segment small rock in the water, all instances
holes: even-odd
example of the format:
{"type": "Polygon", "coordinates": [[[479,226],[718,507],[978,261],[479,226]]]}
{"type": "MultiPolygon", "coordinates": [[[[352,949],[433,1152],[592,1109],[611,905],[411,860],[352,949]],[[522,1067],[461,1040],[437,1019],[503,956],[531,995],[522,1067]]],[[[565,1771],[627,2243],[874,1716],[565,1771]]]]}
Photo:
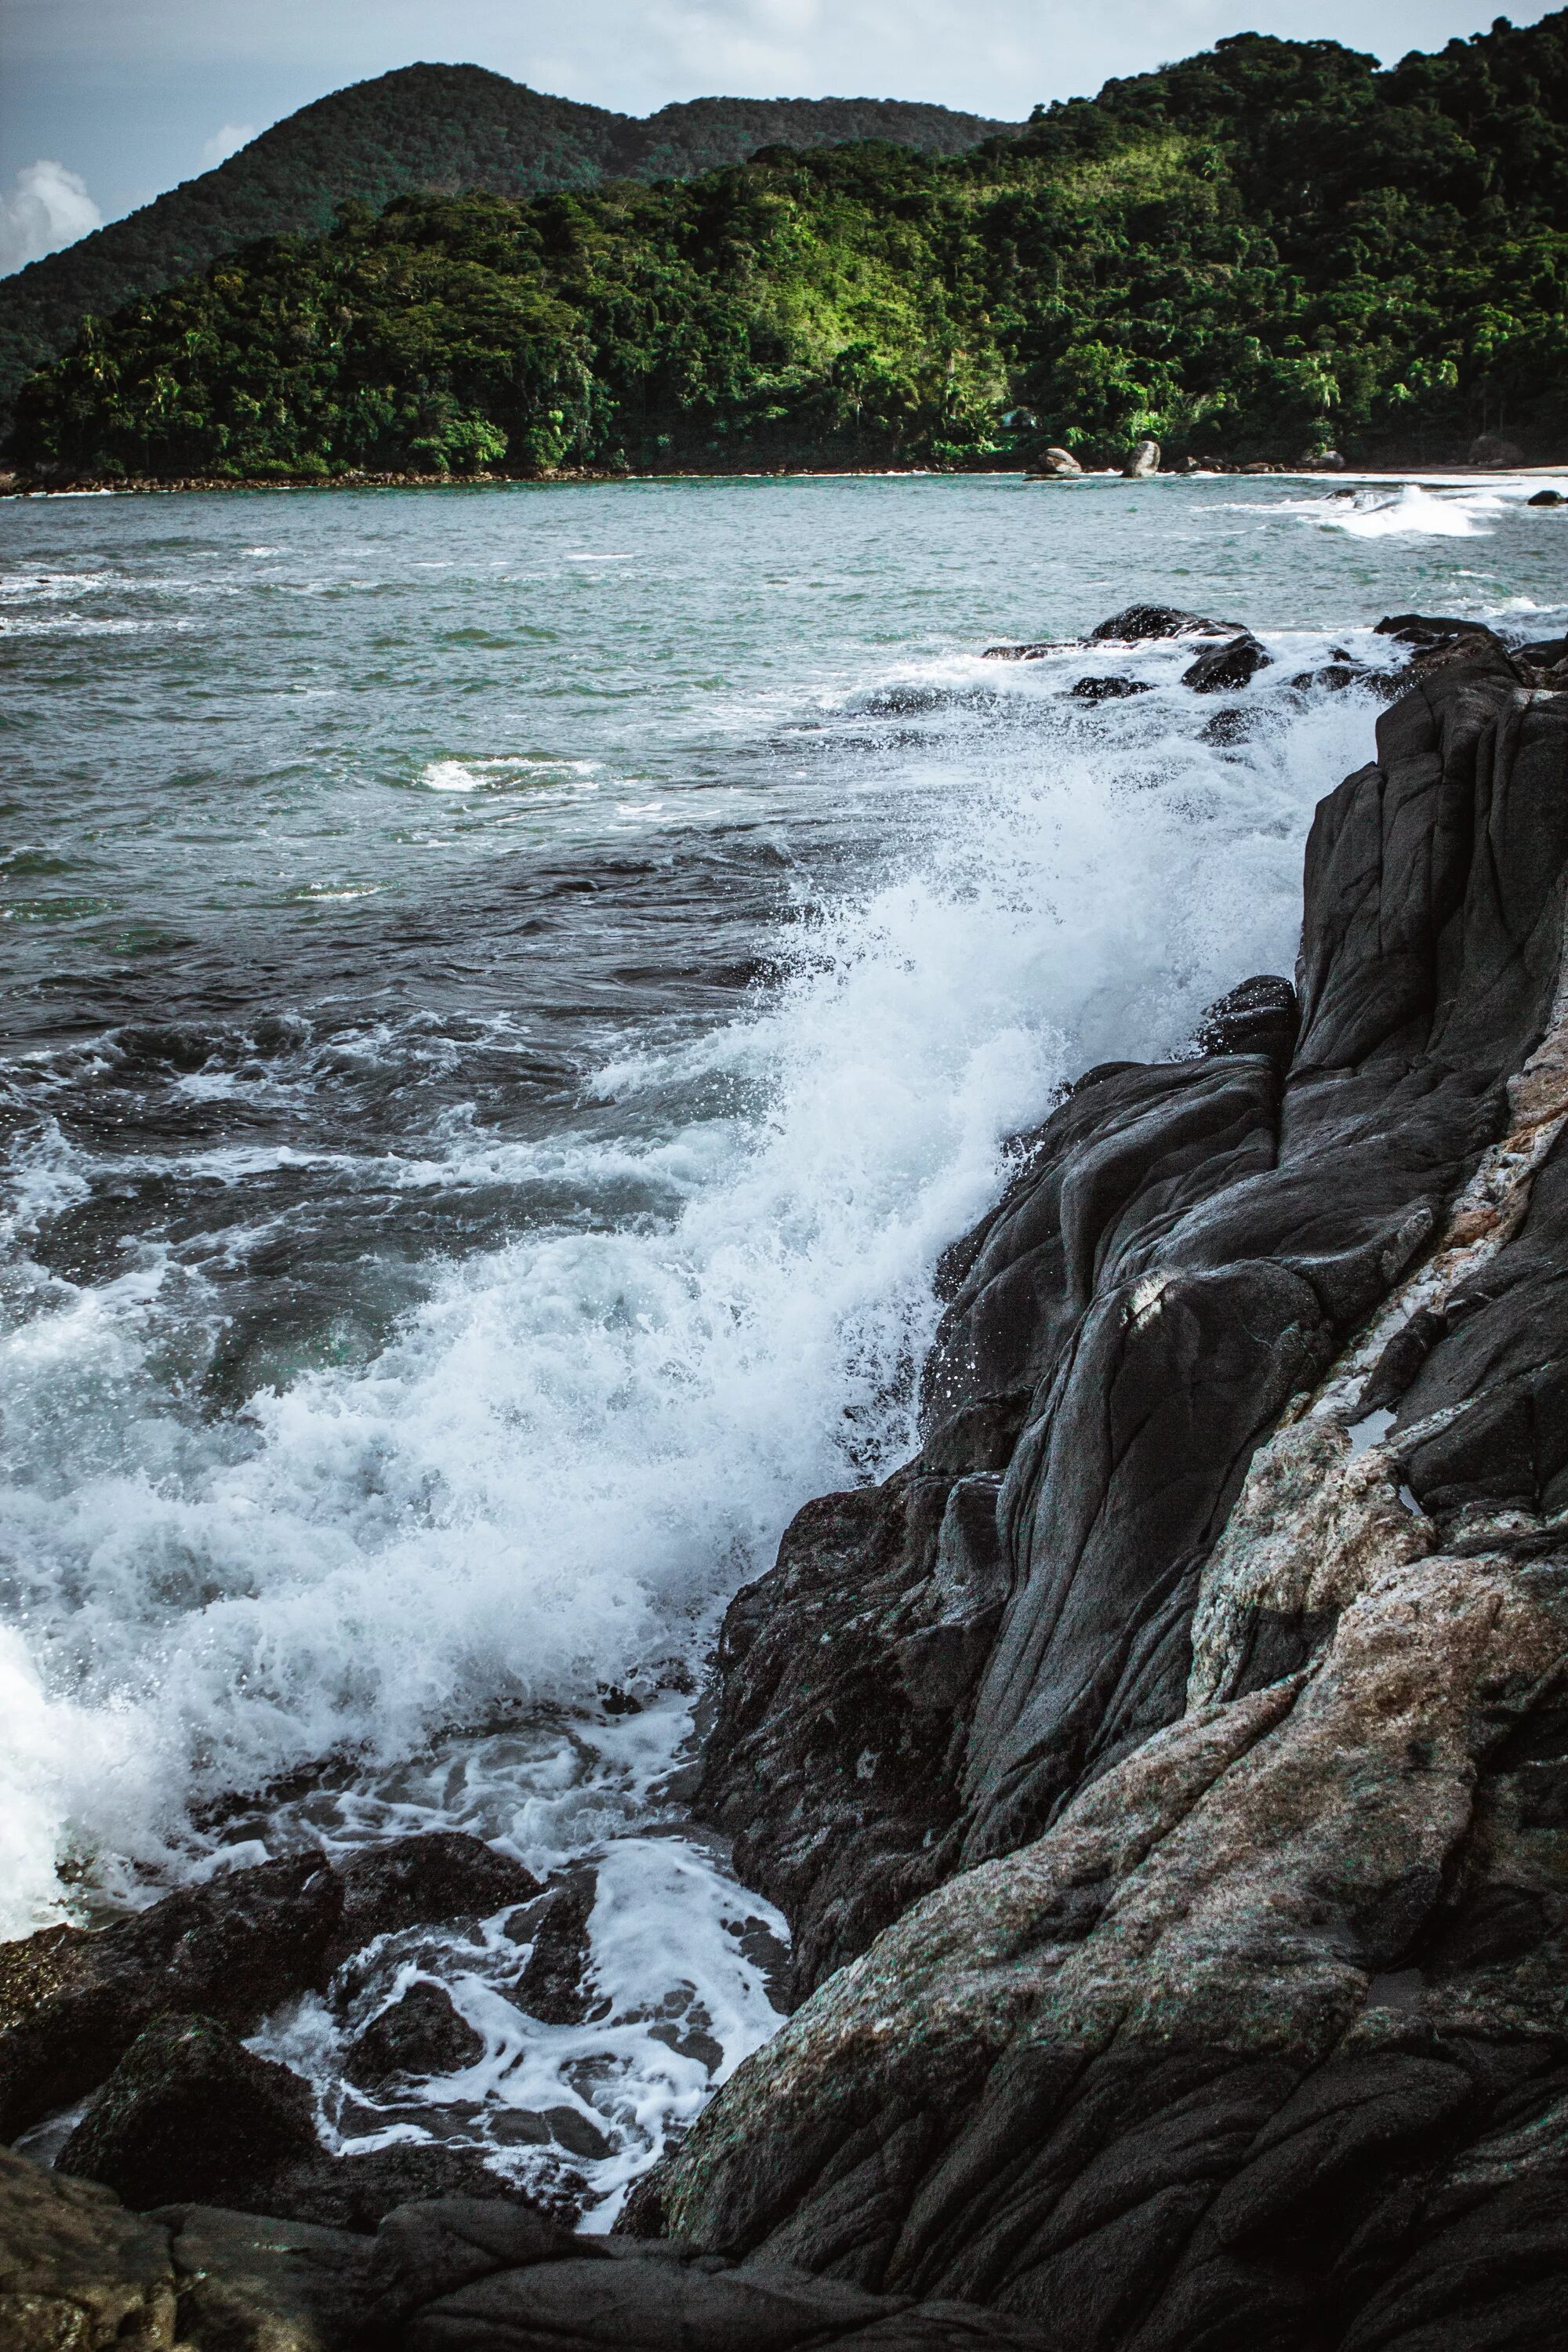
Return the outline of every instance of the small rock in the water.
{"type": "Polygon", "coordinates": [[[452,2074],[473,2063],[484,2053],[484,2040],[458,2013],[446,1990],[437,1983],[417,1981],[357,2036],[347,2053],[342,2069],[345,2079],[362,2087],[372,2087],[396,2074],[425,2076],[452,2074]]]}
{"type": "Polygon", "coordinates": [[[1554,507],[1568,504],[1568,494],[1552,488],[1543,488],[1530,497],[1526,503],[1531,507],[1554,507]]]}
{"type": "Polygon", "coordinates": [[[1270,659],[1260,643],[1248,633],[1245,632],[1199,656],[1183,675],[1182,683],[1198,693],[1213,693],[1243,688],[1270,659]]]}
{"type": "Polygon", "coordinates": [[[468,1916],[483,1916],[537,1896],[542,1885],[524,1866],[468,1834],[437,1832],[412,1836],[358,1854],[342,1868],[342,1905],[340,1926],[328,1958],[334,1963],[360,1949],[376,1937],[415,1926],[468,1916]]]}
{"type": "Polygon", "coordinates": [[[563,1886],[552,1897],[537,1927],[532,1950],[513,1990],[513,1998],[527,2013],[545,2023],[570,2024],[583,2022],[588,2005],[585,1979],[589,1955],[588,1924],[595,1898],[595,1883],[590,1880],[563,1886]]]}
{"type": "Polygon", "coordinates": [[[1069,691],[1074,698],[1091,703],[1136,696],[1152,690],[1151,682],[1135,680],[1117,676],[1098,677],[1085,677],[1079,679],[1069,691]]]}
{"type": "Polygon", "coordinates": [[[1081,464],[1070,451],[1059,446],[1051,446],[1047,449],[1037,463],[1028,470],[1032,478],[1068,478],[1081,475],[1083,471],[1081,464]]]}
{"type": "Polygon", "coordinates": [[[1089,631],[1088,643],[1131,643],[1192,635],[1229,637],[1240,630],[1240,624],[1218,622],[1178,609],[1138,603],[1122,609],[1089,631]]]}
{"type": "Polygon", "coordinates": [[[258,2179],[319,2150],[309,2089],[289,2069],[254,2055],[217,2020],[195,2016],[162,2018],[137,2038],[67,2141],[56,2162],[59,2171],[104,2182],[134,2209],[199,2198],[219,2204],[248,2189],[258,2179]]]}
{"type": "Polygon", "coordinates": [[[1139,478],[1159,473],[1161,459],[1161,445],[1152,438],[1146,437],[1138,440],[1129,453],[1121,468],[1125,478],[1139,478]]]}

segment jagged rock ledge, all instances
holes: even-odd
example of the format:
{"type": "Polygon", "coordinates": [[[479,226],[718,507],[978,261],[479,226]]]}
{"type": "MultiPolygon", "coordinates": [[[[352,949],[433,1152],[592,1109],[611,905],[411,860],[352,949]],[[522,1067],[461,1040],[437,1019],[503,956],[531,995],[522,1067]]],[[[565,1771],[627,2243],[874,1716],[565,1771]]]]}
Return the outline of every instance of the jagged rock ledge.
{"type": "MultiPolygon", "coordinates": [[[[734,2076],[609,2242],[456,2179],[310,2151],[298,2094],[233,2036],[388,1927],[538,1898],[533,1882],[469,1840],[419,1841],[337,1871],[282,1863],[184,1895],[97,1937],[61,1928],[0,1951],[0,2101],[8,2135],[109,2076],[64,2161],[92,2180],[0,2158],[0,2339],[24,2352],[121,2342],[275,2352],[667,2346],[1026,2346],[1058,2352],[1560,2352],[1568,2290],[1568,643],[1510,648],[1468,624],[1403,615],[1384,626],[1415,656],[1369,765],[1321,804],[1309,846],[1299,971],[1245,982],[1206,1016],[1193,1060],[1091,1070],[1031,1139],[1008,1194],[946,1262],[921,1454],[885,1485],[811,1503],[726,1621],[700,1803],[795,1926],[796,2015],[734,2076]]],[[[552,1897],[539,1998],[571,1995],[571,1892],[552,1897]]],[[[1171,633],[1233,644],[1226,625],[1135,607],[1096,637],[1171,633]]],[[[430,2000],[388,2022],[366,2065],[458,2024],[430,2000]]]]}

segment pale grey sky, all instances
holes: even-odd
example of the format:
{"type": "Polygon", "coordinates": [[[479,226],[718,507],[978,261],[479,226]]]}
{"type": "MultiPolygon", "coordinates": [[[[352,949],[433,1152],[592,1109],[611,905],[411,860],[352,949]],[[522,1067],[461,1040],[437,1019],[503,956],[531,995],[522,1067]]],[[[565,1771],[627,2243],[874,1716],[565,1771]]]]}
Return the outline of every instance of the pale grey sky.
{"type": "MultiPolygon", "coordinates": [[[[17,266],[41,236],[58,244],[202,171],[256,131],[325,91],[418,59],[479,63],[543,89],[636,113],[697,95],[874,95],[932,100],[1017,120],[1038,100],[1094,91],[1110,75],[1142,71],[1242,29],[1337,39],[1389,59],[1484,27],[1483,0],[0,0],[0,269],[17,266]]],[[[1532,24],[1548,9],[1528,5],[1510,11],[1515,23],[1532,24]]]]}

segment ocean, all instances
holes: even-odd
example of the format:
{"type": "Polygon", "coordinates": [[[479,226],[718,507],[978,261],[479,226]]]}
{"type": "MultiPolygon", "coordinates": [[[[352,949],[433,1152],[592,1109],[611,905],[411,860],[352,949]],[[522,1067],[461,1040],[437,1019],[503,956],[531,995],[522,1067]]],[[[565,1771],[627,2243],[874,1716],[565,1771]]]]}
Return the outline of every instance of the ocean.
{"type": "Polygon", "coordinates": [[[1006,1181],[1012,1143],[1089,1064],[1183,1054],[1203,1006],[1246,975],[1293,966],[1302,845],[1315,803],[1373,752],[1373,688],[1294,683],[1343,655],[1387,669],[1397,650],[1371,625],[1391,611],[1473,614],[1521,639],[1568,625],[1568,511],[1527,508],[1535,479],[1428,487],[1259,478],[1037,485],[992,478],[829,478],[77,497],[0,501],[0,1935],[148,1903],[173,1885],[312,1844],[335,1853],[430,1827],[461,1827],[594,1890],[590,2015],[543,2025],[506,1998],[522,1957],[504,1921],[393,1939],[347,1982],[271,2020],[255,2044],[310,2075],[330,2144],[451,2139],[609,2227],[628,2186],[771,2029],[782,1923],[688,1814],[695,1707],[721,1612],[810,1496],[886,1474],[913,1448],[936,1261],[1006,1181]],[[1075,636],[1136,600],[1249,625],[1273,658],[1245,693],[1200,698],[1179,686],[1192,646],[1071,647],[1028,664],[984,659],[994,642],[1075,636]],[[364,2093],[342,2079],[345,2043],[397,1990],[443,1981],[485,2047],[459,2074],[364,2093]],[[1094,702],[1066,689],[1112,674],[1152,690],[1094,702]]]}

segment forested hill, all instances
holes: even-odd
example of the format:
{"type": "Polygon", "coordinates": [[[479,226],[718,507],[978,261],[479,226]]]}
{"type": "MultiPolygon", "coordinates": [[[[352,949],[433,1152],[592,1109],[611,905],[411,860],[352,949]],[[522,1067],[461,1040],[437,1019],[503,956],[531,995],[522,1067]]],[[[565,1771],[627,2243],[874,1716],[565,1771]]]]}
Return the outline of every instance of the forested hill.
{"type": "Polygon", "coordinates": [[[1568,9],[1522,31],[1507,26],[1389,68],[1337,45],[1241,35],[1196,58],[1037,113],[1022,132],[947,158],[868,142],[796,152],[774,144],[747,164],[641,187],[625,180],[515,201],[494,195],[399,198],[380,213],[352,208],[325,237],[271,239],[88,331],[22,394],[13,455],[44,478],[331,478],[347,473],[883,465],[974,466],[1014,461],[1053,441],[1100,461],[1152,432],[1171,457],[1297,459],[1335,445],[1350,458],[1433,464],[1464,455],[1478,431],[1502,432],[1534,457],[1568,457],[1568,9]]]}
{"type": "Polygon", "coordinates": [[[478,67],[418,64],[329,95],[275,125],[224,163],[75,245],[0,281],[0,415],[7,414],[24,375],[65,346],[86,314],[106,315],[262,236],[326,230],[345,200],[381,208],[400,194],[484,188],[507,196],[594,184],[609,176],[651,181],[742,161],[765,143],[802,147],[879,137],[930,153],[953,153],[1010,126],[933,105],[892,100],[709,99],[669,106],[644,120],[542,94],[478,67]]]}

